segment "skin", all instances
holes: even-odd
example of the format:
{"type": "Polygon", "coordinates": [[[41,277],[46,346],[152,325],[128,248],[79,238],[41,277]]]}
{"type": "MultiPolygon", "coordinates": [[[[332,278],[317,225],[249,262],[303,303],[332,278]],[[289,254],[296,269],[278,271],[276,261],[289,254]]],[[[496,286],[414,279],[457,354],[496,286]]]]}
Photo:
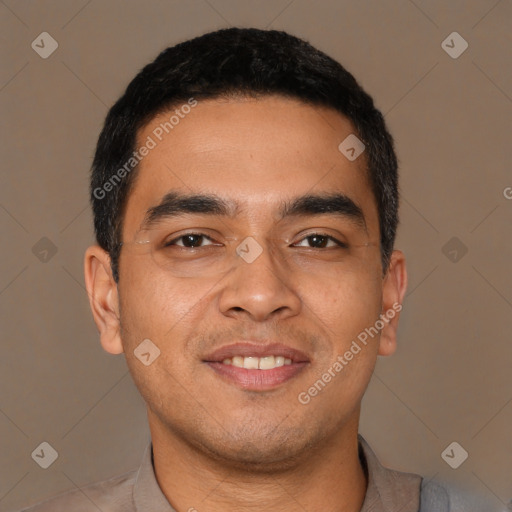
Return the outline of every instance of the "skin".
{"type": "MultiPolygon", "coordinates": [[[[399,313],[305,406],[296,399],[324,374],[365,328],[374,325],[380,314],[403,300],[407,283],[404,254],[394,250],[386,273],[381,266],[377,208],[367,180],[365,154],[351,162],[338,151],[339,143],[355,131],[350,122],[336,111],[277,96],[258,99],[202,100],[143,160],[127,202],[124,221],[119,284],[112,277],[108,254],[96,245],[88,248],[85,258],[85,278],[91,306],[104,350],[112,354],[124,353],[130,372],[146,404],[153,445],[155,472],[162,491],[177,511],[278,511],[315,510],[355,512],[362,508],[367,482],[357,456],[357,436],[361,401],[378,358],[395,352],[399,313]],[[235,258],[221,271],[212,262],[221,260],[190,254],[170,268],[159,265],[146,246],[128,242],[141,239],[138,231],[147,209],[159,203],[167,192],[212,193],[240,204],[235,218],[191,214],[166,223],[169,234],[183,234],[184,229],[209,230],[219,244],[232,251],[248,236],[254,237],[264,251],[252,264],[235,258]],[[248,391],[222,379],[203,362],[205,356],[221,346],[246,338],[281,342],[305,352],[311,360],[298,375],[269,391],[248,391]],[[277,221],[281,202],[303,194],[335,191],[349,196],[364,212],[366,228],[334,215],[314,215],[277,221]],[[334,247],[313,250],[304,237],[318,231],[349,243],[350,251],[334,247]],[[148,337],[162,352],[150,366],[144,366],[134,355],[135,348],[148,337]]],[[[163,112],[139,132],[141,144],[169,114],[163,112]]]]}

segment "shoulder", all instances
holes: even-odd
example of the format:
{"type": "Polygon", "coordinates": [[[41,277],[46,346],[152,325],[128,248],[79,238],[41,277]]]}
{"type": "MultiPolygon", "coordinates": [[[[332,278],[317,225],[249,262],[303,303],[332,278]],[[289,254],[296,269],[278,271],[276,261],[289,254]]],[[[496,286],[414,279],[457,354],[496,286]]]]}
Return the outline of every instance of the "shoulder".
{"type": "Polygon", "coordinates": [[[420,508],[419,512],[481,512],[484,510],[487,512],[506,512],[505,508],[496,507],[487,499],[483,496],[464,490],[455,487],[444,483],[429,481],[422,479],[420,498],[420,508]]]}
{"type": "Polygon", "coordinates": [[[59,495],[30,507],[22,510],[19,512],[51,512],[62,511],[85,512],[98,512],[98,510],[108,510],[112,512],[129,512],[135,509],[133,505],[132,493],[133,487],[137,474],[137,469],[124,474],[116,476],[104,481],[94,483],[84,487],[63,493],[59,495]]]}
{"type": "Polygon", "coordinates": [[[423,480],[421,485],[420,502],[420,512],[450,512],[450,498],[447,489],[436,482],[423,480]]]}

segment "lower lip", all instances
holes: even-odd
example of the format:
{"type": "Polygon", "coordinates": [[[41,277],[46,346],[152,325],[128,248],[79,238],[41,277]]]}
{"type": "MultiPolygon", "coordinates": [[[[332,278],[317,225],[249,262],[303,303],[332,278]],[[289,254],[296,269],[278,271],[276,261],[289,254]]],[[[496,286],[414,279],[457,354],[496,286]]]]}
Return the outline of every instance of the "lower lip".
{"type": "Polygon", "coordinates": [[[269,390],[291,379],[303,370],[308,363],[304,362],[295,363],[278,367],[268,370],[250,369],[240,368],[232,365],[228,365],[218,362],[207,362],[207,365],[224,378],[230,382],[237,385],[242,388],[248,390],[260,391],[269,390]]]}

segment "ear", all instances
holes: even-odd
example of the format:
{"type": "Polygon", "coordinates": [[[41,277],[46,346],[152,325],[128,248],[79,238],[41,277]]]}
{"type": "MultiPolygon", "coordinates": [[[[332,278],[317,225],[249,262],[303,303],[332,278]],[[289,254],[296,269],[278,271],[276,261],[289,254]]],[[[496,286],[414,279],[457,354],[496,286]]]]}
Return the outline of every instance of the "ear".
{"type": "Polygon", "coordinates": [[[101,345],[106,352],[113,354],[119,354],[123,352],[123,348],[120,333],[119,305],[117,284],[114,279],[112,274],[109,254],[99,246],[95,245],[88,248],[85,253],[84,264],[85,282],[90,304],[94,319],[100,334],[101,345]]]}
{"type": "Polygon", "coordinates": [[[401,251],[395,250],[392,253],[388,270],[384,278],[382,296],[382,312],[381,317],[385,324],[381,332],[378,354],[384,356],[392,355],[395,351],[397,346],[397,331],[400,313],[407,286],[407,274],[405,256],[401,251]]]}

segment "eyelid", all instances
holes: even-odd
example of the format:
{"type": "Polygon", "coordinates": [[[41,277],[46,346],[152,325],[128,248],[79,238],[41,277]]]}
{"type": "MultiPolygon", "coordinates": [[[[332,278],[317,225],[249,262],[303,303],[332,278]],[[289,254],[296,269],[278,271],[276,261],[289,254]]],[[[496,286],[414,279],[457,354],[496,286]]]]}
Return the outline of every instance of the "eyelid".
{"type": "MultiPolygon", "coordinates": [[[[179,247],[183,247],[187,249],[193,249],[176,244],[176,242],[184,237],[191,235],[201,236],[206,239],[213,243],[205,245],[207,246],[220,245],[212,237],[203,232],[197,231],[192,231],[190,232],[186,232],[172,238],[172,239],[163,242],[163,246],[167,247],[168,246],[174,245],[179,247]]],[[[327,233],[320,231],[314,231],[309,233],[301,235],[298,241],[295,242],[291,245],[295,245],[303,241],[309,237],[314,236],[320,236],[328,238],[329,240],[333,242],[339,247],[348,248],[348,244],[327,233]]],[[[206,247],[204,245],[196,248],[206,247]]],[[[314,247],[310,247],[310,249],[315,249],[314,247]]]]}
{"type": "MultiPolygon", "coordinates": [[[[174,245],[176,241],[177,241],[187,236],[193,235],[200,236],[210,241],[211,242],[215,242],[215,240],[210,236],[202,232],[186,232],[172,238],[172,239],[163,242],[163,246],[165,247],[167,246],[174,245]]],[[[191,249],[190,248],[182,246],[183,245],[178,245],[178,247],[183,247],[189,249],[191,249]]],[[[213,243],[211,244],[207,244],[210,245],[216,245],[213,243]]]]}
{"type": "MultiPolygon", "coordinates": [[[[294,245],[305,240],[307,238],[313,236],[322,236],[327,238],[332,241],[338,246],[342,248],[347,248],[349,247],[347,243],[342,241],[330,234],[320,231],[312,231],[311,233],[303,234],[298,241],[291,245],[294,245]]],[[[312,249],[316,249],[313,247],[309,248],[312,249]]]]}

